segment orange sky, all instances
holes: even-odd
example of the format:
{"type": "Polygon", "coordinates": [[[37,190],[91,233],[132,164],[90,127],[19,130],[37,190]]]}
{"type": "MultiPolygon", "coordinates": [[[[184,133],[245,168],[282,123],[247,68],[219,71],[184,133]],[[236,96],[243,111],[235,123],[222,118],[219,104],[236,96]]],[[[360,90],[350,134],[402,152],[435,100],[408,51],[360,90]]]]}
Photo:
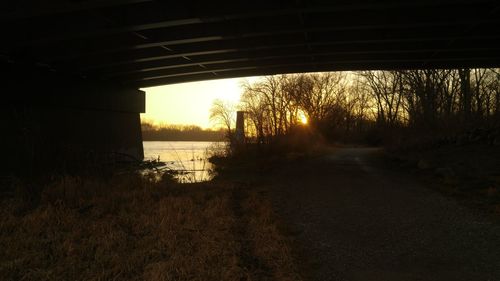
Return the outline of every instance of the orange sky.
{"type": "Polygon", "coordinates": [[[146,93],[146,113],[141,114],[141,118],[157,123],[197,125],[203,128],[209,128],[213,125],[209,121],[209,111],[214,99],[220,99],[232,102],[237,103],[241,95],[240,83],[245,79],[252,81],[257,77],[251,77],[249,78],[242,78],[215,80],[177,84],[147,88],[142,88],[146,93]]]}

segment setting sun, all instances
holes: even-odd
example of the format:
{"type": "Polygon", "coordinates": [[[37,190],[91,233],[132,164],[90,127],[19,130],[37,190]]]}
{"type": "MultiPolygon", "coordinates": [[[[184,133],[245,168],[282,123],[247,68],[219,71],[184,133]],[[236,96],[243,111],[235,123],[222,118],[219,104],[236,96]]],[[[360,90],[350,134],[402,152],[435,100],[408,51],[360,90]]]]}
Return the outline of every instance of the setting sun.
{"type": "Polygon", "coordinates": [[[300,122],[304,125],[307,125],[308,124],[308,120],[304,113],[302,112],[299,113],[299,118],[300,122]]]}

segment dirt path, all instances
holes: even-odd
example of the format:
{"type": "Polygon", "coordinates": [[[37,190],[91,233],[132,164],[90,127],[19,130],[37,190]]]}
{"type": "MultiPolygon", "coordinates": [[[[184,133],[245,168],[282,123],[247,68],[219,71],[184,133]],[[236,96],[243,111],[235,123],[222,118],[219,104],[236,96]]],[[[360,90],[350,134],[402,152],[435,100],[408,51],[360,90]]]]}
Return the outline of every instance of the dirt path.
{"type": "Polygon", "coordinates": [[[500,280],[500,225],[492,222],[423,186],[409,176],[400,175],[377,163],[377,150],[364,148],[345,148],[323,157],[284,168],[274,176],[272,194],[278,212],[290,226],[291,230],[302,250],[312,280],[500,280]]]}

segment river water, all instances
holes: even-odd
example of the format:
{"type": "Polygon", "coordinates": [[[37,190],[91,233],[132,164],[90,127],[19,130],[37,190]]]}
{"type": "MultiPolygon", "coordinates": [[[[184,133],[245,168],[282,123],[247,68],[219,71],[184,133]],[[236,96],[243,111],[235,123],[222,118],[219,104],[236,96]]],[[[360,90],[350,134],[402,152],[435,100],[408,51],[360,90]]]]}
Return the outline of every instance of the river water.
{"type": "Polygon", "coordinates": [[[210,180],[213,176],[213,166],[208,160],[214,151],[220,149],[224,146],[223,142],[182,141],[181,141],[144,141],[143,143],[145,160],[159,160],[166,163],[166,168],[181,172],[177,177],[180,182],[197,182],[210,180]]]}

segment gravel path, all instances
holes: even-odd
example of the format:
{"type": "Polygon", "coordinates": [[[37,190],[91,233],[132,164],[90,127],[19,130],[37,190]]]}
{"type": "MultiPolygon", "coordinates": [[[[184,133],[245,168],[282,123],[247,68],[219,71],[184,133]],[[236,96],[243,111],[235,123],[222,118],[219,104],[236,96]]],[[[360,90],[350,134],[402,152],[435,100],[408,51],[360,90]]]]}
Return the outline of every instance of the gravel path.
{"type": "Polygon", "coordinates": [[[377,149],[359,148],[345,148],[324,157],[285,168],[274,177],[279,186],[271,192],[278,211],[288,224],[302,250],[312,280],[500,280],[500,225],[492,222],[434,191],[424,187],[409,176],[400,175],[375,162],[377,149]]]}

